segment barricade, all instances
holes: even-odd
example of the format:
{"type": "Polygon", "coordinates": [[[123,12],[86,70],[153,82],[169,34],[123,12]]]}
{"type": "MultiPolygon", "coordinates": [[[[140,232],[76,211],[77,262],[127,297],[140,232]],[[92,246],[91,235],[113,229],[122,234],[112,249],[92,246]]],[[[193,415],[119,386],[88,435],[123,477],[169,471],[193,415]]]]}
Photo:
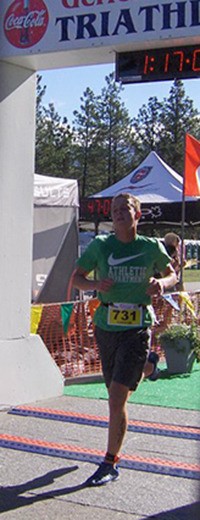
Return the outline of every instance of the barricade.
{"type": "MultiPolygon", "coordinates": [[[[101,374],[101,364],[94,334],[93,317],[96,308],[99,304],[98,299],[90,299],[83,301],[78,301],[62,303],[37,305],[32,305],[32,320],[40,308],[37,320],[37,326],[34,325],[34,332],[40,335],[48,350],[60,369],[64,379],[86,375],[101,374]]],[[[159,339],[159,335],[169,324],[184,322],[190,324],[194,320],[188,305],[182,298],[180,293],[174,293],[172,296],[174,302],[178,303],[180,310],[177,310],[163,298],[153,298],[152,304],[156,315],[156,322],[152,329],[152,349],[158,353],[160,358],[164,360],[164,353],[160,346],[159,339]]],[[[192,304],[197,317],[197,321],[200,326],[199,307],[200,309],[200,292],[187,293],[192,304]]]]}

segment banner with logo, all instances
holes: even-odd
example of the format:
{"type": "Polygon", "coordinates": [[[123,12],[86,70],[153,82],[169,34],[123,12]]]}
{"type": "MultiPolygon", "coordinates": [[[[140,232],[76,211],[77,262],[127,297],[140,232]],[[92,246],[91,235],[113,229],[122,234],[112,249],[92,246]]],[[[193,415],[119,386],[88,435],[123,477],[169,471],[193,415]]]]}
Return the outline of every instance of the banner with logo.
{"type": "Polygon", "coordinates": [[[124,44],[130,44],[136,48],[144,48],[148,42],[158,47],[167,41],[174,45],[176,41],[180,44],[188,43],[192,38],[199,42],[200,11],[198,0],[174,1],[163,0],[159,2],[152,0],[93,0],[0,0],[0,58],[19,56],[31,56],[38,55],[40,68],[45,68],[46,63],[42,58],[43,53],[70,51],[78,49],[91,49],[91,54],[85,53],[80,57],[72,54],[68,64],[73,65],[78,58],[80,64],[86,63],[111,62],[116,51],[124,50],[124,44]]]}

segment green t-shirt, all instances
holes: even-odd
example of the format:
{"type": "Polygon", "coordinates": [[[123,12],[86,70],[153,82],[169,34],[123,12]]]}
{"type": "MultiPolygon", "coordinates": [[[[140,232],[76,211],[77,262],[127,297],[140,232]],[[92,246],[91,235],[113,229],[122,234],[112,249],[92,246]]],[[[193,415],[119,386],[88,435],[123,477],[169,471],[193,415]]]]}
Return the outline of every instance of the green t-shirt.
{"type": "MultiPolygon", "coordinates": [[[[109,235],[98,235],[89,245],[76,264],[88,272],[95,271],[95,275],[97,279],[110,278],[115,282],[108,292],[98,292],[97,296],[100,301],[104,303],[120,303],[135,304],[147,306],[144,310],[142,327],[146,327],[151,325],[153,321],[153,316],[151,304],[151,298],[146,293],[150,277],[154,276],[155,270],[162,272],[170,262],[170,258],[167,253],[163,245],[156,238],[150,238],[137,234],[135,239],[128,243],[124,243],[118,240],[113,233],[109,235]]],[[[100,304],[95,313],[94,323],[104,330],[127,330],[127,326],[110,325],[107,323],[108,307],[100,304]]]]}

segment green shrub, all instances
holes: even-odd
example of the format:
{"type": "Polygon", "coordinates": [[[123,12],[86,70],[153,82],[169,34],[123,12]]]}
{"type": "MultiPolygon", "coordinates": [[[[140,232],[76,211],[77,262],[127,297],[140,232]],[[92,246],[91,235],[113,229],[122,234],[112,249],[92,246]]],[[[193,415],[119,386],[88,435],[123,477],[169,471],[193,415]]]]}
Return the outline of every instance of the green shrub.
{"type": "Polygon", "coordinates": [[[191,349],[194,353],[197,361],[200,362],[200,335],[197,326],[193,323],[190,325],[184,323],[180,324],[170,325],[164,332],[160,334],[161,345],[166,341],[171,341],[171,346],[180,352],[180,346],[181,340],[185,339],[189,340],[191,349]]]}

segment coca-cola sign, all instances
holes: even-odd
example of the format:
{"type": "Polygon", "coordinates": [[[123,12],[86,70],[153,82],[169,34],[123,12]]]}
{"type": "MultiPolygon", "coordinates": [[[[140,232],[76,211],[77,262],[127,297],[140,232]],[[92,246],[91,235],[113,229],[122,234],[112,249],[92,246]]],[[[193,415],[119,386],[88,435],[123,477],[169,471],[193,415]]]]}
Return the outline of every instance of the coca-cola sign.
{"type": "Polygon", "coordinates": [[[15,0],[10,6],[7,11],[4,18],[4,32],[9,42],[14,46],[18,48],[25,48],[32,47],[40,41],[44,35],[47,29],[49,20],[49,16],[47,8],[43,0],[15,0]]]}

